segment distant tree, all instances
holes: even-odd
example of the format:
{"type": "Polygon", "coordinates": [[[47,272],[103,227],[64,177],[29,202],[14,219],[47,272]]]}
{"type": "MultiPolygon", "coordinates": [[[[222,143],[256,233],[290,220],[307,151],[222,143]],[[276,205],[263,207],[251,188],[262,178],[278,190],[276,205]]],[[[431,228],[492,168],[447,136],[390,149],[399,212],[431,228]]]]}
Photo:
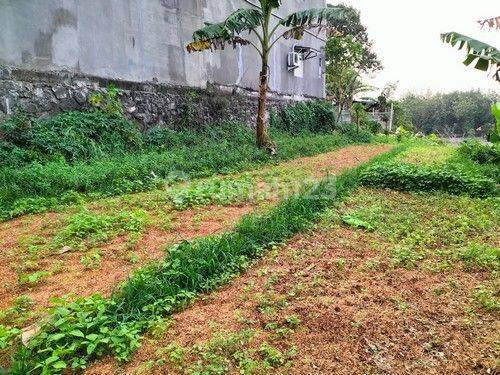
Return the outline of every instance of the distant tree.
{"type": "Polygon", "coordinates": [[[327,97],[333,101],[337,107],[337,122],[340,118],[343,110],[350,108],[353,102],[353,98],[357,94],[368,90],[372,88],[363,84],[360,78],[360,65],[363,60],[363,46],[351,36],[340,37],[333,37],[329,38],[326,44],[325,52],[327,57],[326,74],[326,81],[327,97]]]}
{"type": "Polygon", "coordinates": [[[259,88],[258,109],[256,129],[256,141],[258,146],[274,152],[276,147],[269,138],[267,131],[267,108],[266,101],[268,89],[269,69],[269,53],[280,39],[302,39],[307,30],[314,29],[319,33],[324,30],[330,35],[337,31],[336,27],[343,24],[343,20],[353,15],[345,11],[345,7],[333,6],[323,8],[306,10],[293,13],[274,23],[272,11],[281,6],[281,0],[259,0],[260,8],[238,9],[227,17],[225,21],[213,24],[208,24],[204,27],[194,32],[193,37],[194,41],[187,46],[188,52],[223,49],[227,43],[234,47],[238,45],[249,45],[255,48],[261,59],[261,67],[259,88]],[[256,42],[246,37],[242,37],[243,32],[256,37],[256,42]]]}
{"type": "Polygon", "coordinates": [[[404,111],[409,114],[409,117],[414,125],[416,130],[426,134],[435,133],[447,136],[465,136],[484,135],[492,130],[493,119],[491,115],[491,102],[499,99],[498,95],[492,94],[485,94],[479,91],[469,91],[465,92],[454,92],[446,94],[422,95],[409,94],[402,98],[401,105],[404,111]]]}
{"type": "Polygon", "coordinates": [[[352,7],[342,4],[337,6],[343,10],[350,16],[343,19],[337,20],[336,29],[339,33],[328,38],[326,45],[325,51],[327,63],[326,72],[326,85],[328,98],[332,100],[337,107],[337,120],[339,120],[343,111],[351,108],[355,95],[374,88],[362,83],[361,76],[364,73],[373,72],[381,69],[382,65],[372,48],[372,43],[369,39],[366,27],[361,23],[359,11],[352,7]]]}
{"type": "MultiPolygon", "coordinates": [[[[361,52],[362,58],[358,63],[357,69],[361,70],[363,73],[380,71],[383,67],[377,55],[373,50],[373,43],[370,39],[366,27],[361,23],[360,12],[353,7],[343,4],[335,5],[335,7],[342,10],[349,16],[336,20],[335,25],[335,29],[339,32],[341,36],[348,36],[361,45],[361,52]]],[[[332,5],[328,5],[329,7],[333,7],[332,5]]]]}

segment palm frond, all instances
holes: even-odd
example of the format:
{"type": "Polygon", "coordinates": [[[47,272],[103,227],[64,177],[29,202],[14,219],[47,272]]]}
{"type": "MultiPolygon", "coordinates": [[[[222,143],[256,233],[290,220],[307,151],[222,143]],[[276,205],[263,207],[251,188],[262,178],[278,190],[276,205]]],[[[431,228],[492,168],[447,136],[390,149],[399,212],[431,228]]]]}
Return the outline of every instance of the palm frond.
{"type": "Polygon", "coordinates": [[[239,34],[244,31],[252,30],[261,25],[263,18],[263,12],[259,9],[238,9],[226,18],[225,24],[226,28],[234,34],[239,34]]]}
{"type": "Polygon", "coordinates": [[[232,44],[234,48],[237,45],[249,45],[250,41],[239,36],[242,31],[250,31],[262,24],[262,12],[258,9],[238,9],[227,17],[225,21],[213,24],[207,22],[204,27],[198,30],[193,33],[193,42],[189,43],[187,47],[188,52],[196,52],[208,49],[214,50],[219,49],[224,49],[226,44],[232,44]]]}
{"type": "Polygon", "coordinates": [[[340,22],[344,20],[349,16],[346,12],[345,8],[336,6],[328,6],[330,7],[305,10],[290,14],[279,23],[283,26],[292,28],[283,35],[286,38],[301,39],[303,36],[306,30],[316,29],[318,33],[325,31],[330,35],[337,33],[336,27],[340,22]]]}
{"type": "Polygon", "coordinates": [[[476,61],[475,68],[479,70],[486,71],[492,69],[496,69],[494,76],[497,81],[500,81],[500,50],[488,44],[459,33],[453,32],[441,34],[442,41],[449,44],[454,47],[458,45],[458,49],[465,49],[468,55],[464,63],[467,67],[476,61]]]}

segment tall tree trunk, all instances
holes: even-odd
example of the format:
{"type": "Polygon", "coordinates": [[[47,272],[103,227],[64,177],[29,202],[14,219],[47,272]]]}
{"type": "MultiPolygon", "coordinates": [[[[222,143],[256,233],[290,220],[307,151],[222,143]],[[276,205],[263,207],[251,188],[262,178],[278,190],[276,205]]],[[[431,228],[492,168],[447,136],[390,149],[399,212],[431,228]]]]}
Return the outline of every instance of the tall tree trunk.
{"type": "Polygon", "coordinates": [[[258,103],[258,111],[256,129],[256,141],[258,147],[263,148],[269,146],[269,137],[267,133],[267,102],[268,80],[268,66],[263,62],[262,70],[260,74],[259,92],[258,103]]]}

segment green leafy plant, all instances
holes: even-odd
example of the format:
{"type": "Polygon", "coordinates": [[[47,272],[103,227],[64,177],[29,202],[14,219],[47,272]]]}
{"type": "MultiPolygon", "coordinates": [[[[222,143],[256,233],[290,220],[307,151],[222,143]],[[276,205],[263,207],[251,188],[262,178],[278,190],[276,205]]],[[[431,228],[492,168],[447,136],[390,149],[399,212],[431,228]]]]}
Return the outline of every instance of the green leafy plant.
{"type": "Polygon", "coordinates": [[[355,103],[350,107],[351,115],[356,126],[357,133],[359,133],[360,128],[365,127],[368,121],[368,116],[364,105],[360,103],[355,103]]]}
{"type": "MultiPolygon", "coordinates": [[[[122,211],[114,215],[97,215],[87,211],[83,211],[70,217],[66,225],[54,238],[50,247],[57,249],[63,246],[68,246],[78,248],[84,248],[94,246],[119,235],[129,233],[137,233],[143,230],[147,222],[147,214],[143,211],[138,210],[131,212],[122,211]]],[[[95,255],[88,254],[84,258],[90,263],[98,257],[95,255]]]]}
{"type": "Polygon", "coordinates": [[[492,289],[487,287],[483,285],[477,287],[473,295],[474,300],[478,303],[480,307],[490,312],[495,312],[500,310],[500,299],[498,293],[498,288],[492,289]]]}
{"type": "Polygon", "coordinates": [[[101,265],[101,255],[99,251],[97,250],[93,250],[81,256],[81,263],[88,269],[99,269],[101,265]]]}
{"type": "Polygon", "coordinates": [[[12,345],[13,341],[21,332],[18,328],[7,327],[2,325],[0,325],[0,350],[6,349],[7,348],[12,345]]]}
{"type": "Polygon", "coordinates": [[[349,215],[345,215],[343,216],[342,217],[342,221],[346,224],[353,227],[365,229],[370,231],[374,229],[372,225],[366,221],[359,218],[355,216],[349,215]]]}
{"type": "Polygon", "coordinates": [[[244,175],[236,179],[215,177],[200,181],[188,184],[188,186],[179,186],[172,189],[167,193],[167,197],[172,203],[175,209],[180,210],[184,210],[190,207],[197,206],[202,206],[212,204],[228,205],[248,199],[251,192],[254,186],[254,181],[248,176],[244,175]]]}
{"type": "Polygon", "coordinates": [[[465,140],[467,141],[462,142],[459,148],[459,152],[464,156],[469,158],[474,161],[481,164],[500,164],[500,144],[496,144],[490,145],[482,143],[479,140],[465,140]]]}
{"type": "Polygon", "coordinates": [[[354,142],[368,142],[372,137],[350,130],[344,133],[320,134],[298,134],[293,136],[283,132],[273,131],[273,137],[281,150],[273,159],[252,145],[252,131],[239,124],[227,123],[197,131],[189,130],[175,132],[169,131],[161,133],[167,138],[156,138],[149,151],[138,154],[131,153],[95,158],[86,162],[76,162],[71,164],[63,160],[54,161],[43,164],[36,163],[20,168],[8,167],[0,168],[0,219],[7,219],[28,213],[37,213],[57,208],[61,203],[70,204],[76,203],[89,196],[106,196],[150,190],[161,187],[166,183],[183,179],[205,177],[218,173],[224,174],[253,168],[257,165],[268,164],[301,156],[307,156],[332,150],[354,142]]]}
{"type": "Polygon", "coordinates": [[[450,44],[453,46],[459,45],[459,49],[465,49],[467,53],[467,58],[463,63],[468,66],[475,62],[475,68],[482,71],[494,70],[494,78],[498,81],[500,81],[500,50],[488,44],[462,34],[455,32],[451,32],[447,33],[441,34],[441,40],[446,43],[450,44]]]}
{"type": "Polygon", "coordinates": [[[23,116],[23,121],[14,118],[0,124],[0,132],[2,136],[1,148],[13,154],[8,157],[0,159],[0,167],[7,166],[20,166],[33,162],[47,163],[45,162],[64,160],[71,163],[78,161],[111,154],[122,154],[126,152],[135,152],[141,150],[143,146],[143,141],[138,126],[122,117],[99,111],[83,112],[72,111],[61,113],[53,117],[42,119],[30,119],[27,126],[23,116]],[[14,161],[16,154],[19,159],[14,161]]]}
{"type": "Polygon", "coordinates": [[[472,269],[476,268],[483,269],[500,270],[500,248],[496,247],[492,247],[482,244],[474,243],[469,244],[458,252],[457,257],[464,262],[466,269],[472,269]]]}
{"type": "Polygon", "coordinates": [[[109,84],[104,92],[105,93],[97,92],[93,93],[89,98],[89,102],[92,107],[110,115],[120,117],[122,116],[124,111],[123,106],[119,98],[120,91],[112,84],[109,84]]]}
{"type": "Polygon", "coordinates": [[[336,118],[335,109],[329,102],[317,100],[311,101],[300,102],[282,107],[279,112],[271,111],[270,124],[271,128],[278,129],[293,134],[298,134],[302,132],[325,133],[334,131],[336,124],[336,118]]]}
{"type": "Polygon", "coordinates": [[[475,176],[460,170],[455,167],[446,165],[437,167],[422,167],[411,164],[387,163],[374,166],[362,173],[361,180],[362,184],[366,186],[388,188],[406,191],[444,191],[451,194],[460,195],[469,195],[473,197],[489,197],[498,195],[498,189],[496,183],[490,179],[480,175],[475,176]]]}

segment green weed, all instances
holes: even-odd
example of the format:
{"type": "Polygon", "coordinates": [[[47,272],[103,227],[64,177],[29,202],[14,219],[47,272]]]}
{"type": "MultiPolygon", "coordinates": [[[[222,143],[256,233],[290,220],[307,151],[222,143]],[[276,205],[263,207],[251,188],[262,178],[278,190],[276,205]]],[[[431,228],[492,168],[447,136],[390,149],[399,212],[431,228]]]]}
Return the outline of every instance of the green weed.
{"type": "Polygon", "coordinates": [[[136,210],[132,212],[123,211],[113,215],[104,215],[94,214],[87,211],[83,211],[70,217],[67,221],[66,225],[54,238],[52,242],[51,247],[55,249],[65,246],[70,246],[71,248],[82,249],[95,246],[112,238],[126,233],[130,234],[142,232],[148,220],[147,214],[143,211],[136,210]]]}
{"type": "Polygon", "coordinates": [[[492,247],[484,244],[470,243],[464,248],[459,250],[457,254],[458,259],[464,262],[465,267],[468,269],[475,269],[473,268],[496,270],[496,271],[500,270],[500,248],[496,247],[492,247]]]}
{"type": "Polygon", "coordinates": [[[474,293],[473,296],[474,301],[483,309],[490,312],[494,312],[500,310],[500,293],[497,287],[492,288],[488,288],[484,286],[479,286],[474,293]]]}
{"type": "MultiPolygon", "coordinates": [[[[27,213],[37,213],[57,208],[60,203],[57,198],[62,198],[64,204],[73,201],[81,201],[81,198],[89,199],[95,196],[108,196],[150,190],[163,187],[167,183],[192,178],[206,177],[216,174],[226,174],[254,168],[259,165],[269,164],[302,156],[307,156],[329,151],[346,145],[356,140],[350,136],[339,133],[327,134],[302,134],[293,136],[282,132],[273,132],[272,136],[278,146],[278,156],[270,157],[266,152],[255,147],[252,130],[238,124],[221,124],[198,132],[191,130],[175,131],[166,129],[157,132],[163,134],[144,150],[123,153],[110,150],[111,154],[103,156],[94,156],[88,161],[70,161],[60,158],[41,163],[33,163],[19,168],[10,163],[4,167],[0,167],[0,219],[7,219],[27,213]]],[[[154,141],[146,139],[146,143],[154,141]]],[[[121,147],[119,142],[116,147],[121,147]]]]}
{"type": "Polygon", "coordinates": [[[364,186],[373,187],[389,188],[404,191],[420,191],[429,192],[442,191],[456,195],[468,195],[472,197],[486,197],[497,196],[499,192],[495,182],[489,178],[479,174],[471,174],[454,165],[445,165],[437,167],[423,167],[411,164],[404,164],[392,162],[374,166],[362,173],[361,181],[364,186]]]}

